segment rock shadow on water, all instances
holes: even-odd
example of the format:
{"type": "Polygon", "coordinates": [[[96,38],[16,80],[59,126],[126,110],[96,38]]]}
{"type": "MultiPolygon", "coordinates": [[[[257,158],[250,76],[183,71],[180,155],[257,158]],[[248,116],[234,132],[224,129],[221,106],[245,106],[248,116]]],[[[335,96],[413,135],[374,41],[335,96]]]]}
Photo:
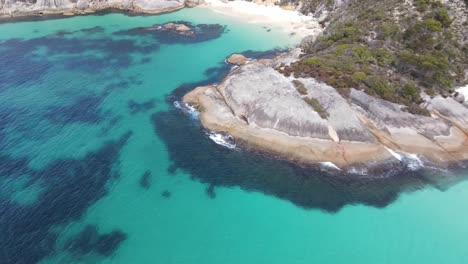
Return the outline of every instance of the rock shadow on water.
{"type": "MultiPolygon", "coordinates": [[[[2,236],[0,243],[0,255],[1,263],[10,264],[26,264],[35,263],[53,254],[56,246],[58,234],[51,229],[58,225],[63,225],[78,220],[92,204],[106,195],[109,181],[118,179],[119,175],[118,164],[119,153],[132,133],[127,133],[118,140],[105,143],[100,149],[87,155],[81,159],[61,159],[54,161],[42,169],[36,170],[29,167],[26,157],[19,159],[1,155],[0,160],[1,164],[0,171],[1,177],[7,177],[18,178],[27,173],[33,181],[39,181],[44,190],[34,203],[26,205],[20,205],[6,197],[0,197],[0,232],[2,236]]],[[[95,245],[97,251],[103,255],[110,254],[124,238],[120,232],[116,235],[101,237],[100,243],[95,245]]],[[[80,242],[93,234],[92,230],[87,230],[83,235],[80,242]]],[[[70,247],[79,247],[80,243],[75,244],[71,243],[70,247]]]]}
{"type": "MultiPolygon", "coordinates": [[[[375,171],[369,176],[327,170],[313,166],[305,166],[282,160],[244,149],[239,151],[233,151],[215,144],[207,137],[205,132],[198,122],[194,122],[182,111],[177,108],[173,107],[166,112],[158,112],[152,115],[155,132],[166,144],[171,162],[172,170],[180,169],[189,173],[193,179],[208,184],[206,194],[211,197],[213,188],[220,186],[227,187],[240,186],[243,190],[260,192],[290,201],[296,205],[308,209],[318,209],[333,213],[348,205],[362,204],[380,208],[385,207],[397,199],[400,193],[407,191],[413,191],[429,186],[442,189],[450,182],[461,180],[450,176],[440,177],[440,172],[423,169],[416,171],[408,169],[400,169],[389,173],[382,171],[375,171]]],[[[183,95],[195,87],[219,82],[224,76],[213,76],[208,80],[198,83],[182,85],[167,97],[167,103],[172,106],[174,101],[180,101],[183,95]]],[[[222,73],[222,68],[217,71],[222,73]]]]}
{"type": "Polygon", "coordinates": [[[194,24],[184,21],[177,21],[161,24],[157,24],[147,27],[138,27],[114,32],[115,35],[124,36],[148,36],[157,39],[159,43],[166,44],[187,44],[207,41],[218,38],[226,31],[226,27],[218,24],[194,24]]]}

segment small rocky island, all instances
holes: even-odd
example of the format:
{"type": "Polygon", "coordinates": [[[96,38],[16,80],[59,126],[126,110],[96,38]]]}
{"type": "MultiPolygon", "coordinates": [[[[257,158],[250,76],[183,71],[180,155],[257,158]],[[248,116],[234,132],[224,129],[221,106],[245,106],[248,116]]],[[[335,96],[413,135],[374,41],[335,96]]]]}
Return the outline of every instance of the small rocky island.
{"type": "Polygon", "coordinates": [[[168,44],[201,42],[217,38],[224,33],[224,26],[217,24],[199,24],[195,25],[189,22],[183,21],[176,21],[162,24],[157,24],[147,27],[140,27],[114,32],[115,35],[131,36],[140,35],[145,35],[153,37],[161,43],[168,44]]]}

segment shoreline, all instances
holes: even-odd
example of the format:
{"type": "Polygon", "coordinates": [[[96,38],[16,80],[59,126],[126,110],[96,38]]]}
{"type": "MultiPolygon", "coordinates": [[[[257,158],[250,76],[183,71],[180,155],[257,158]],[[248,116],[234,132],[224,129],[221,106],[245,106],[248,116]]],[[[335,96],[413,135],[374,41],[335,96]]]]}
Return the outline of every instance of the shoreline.
{"type": "Polygon", "coordinates": [[[254,24],[264,24],[283,31],[288,34],[297,36],[301,40],[308,36],[316,36],[323,30],[317,19],[301,14],[297,11],[286,9],[276,5],[267,5],[239,0],[224,2],[217,0],[207,0],[203,2],[198,2],[186,1],[180,5],[157,9],[145,8],[138,6],[133,6],[127,7],[120,3],[114,3],[81,9],[75,6],[67,8],[32,9],[21,12],[5,13],[0,13],[0,24],[5,23],[36,21],[67,18],[75,16],[102,15],[116,13],[123,14],[129,16],[148,16],[176,12],[185,8],[205,8],[218,13],[254,24]]]}
{"type": "MultiPolygon", "coordinates": [[[[271,60],[261,60],[248,63],[233,70],[217,85],[209,85],[196,88],[185,95],[183,101],[188,105],[194,107],[200,111],[199,119],[203,127],[211,132],[226,133],[233,137],[242,148],[252,151],[263,153],[300,164],[312,165],[330,162],[346,172],[361,171],[384,173],[388,173],[395,168],[414,170],[410,167],[446,169],[466,167],[468,159],[468,136],[463,115],[467,110],[461,104],[453,106],[454,101],[436,97],[430,103],[434,117],[421,117],[402,112],[399,107],[372,98],[359,91],[352,92],[352,97],[344,100],[349,110],[338,104],[338,116],[327,121],[332,126],[332,131],[338,131],[339,139],[329,136],[330,130],[321,132],[319,127],[323,120],[318,119],[313,122],[318,136],[296,135],[289,133],[277,125],[296,118],[292,116],[281,119],[276,111],[276,106],[262,103],[259,107],[255,100],[266,101],[275,101],[274,97],[270,98],[260,95],[270,92],[258,87],[254,79],[259,79],[263,86],[268,86],[270,81],[283,90],[291,89],[285,93],[296,92],[290,83],[292,79],[281,76],[272,71],[276,64],[283,62],[290,53],[271,60]],[[372,105],[384,105],[379,109],[364,109],[359,105],[365,103],[372,105]],[[451,112],[446,113],[445,103],[457,110],[455,115],[451,112]],[[382,113],[390,112],[391,121],[378,117],[382,113]],[[345,119],[352,118],[353,113],[357,118],[356,122],[347,124],[345,119]],[[349,138],[343,137],[350,133],[341,130],[348,130],[356,132],[349,138]],[[367,139],[361,139],[366,133],[371,133],[367,139]],[[248,90],[259,90],[253,95],[248,90]],[[259,115],[268,120],[258,120],[259,115]],[[348,113],[349,117],[344,117],[342,113],[348,113]],[[247,76],[256,76],[251,79],[247,76]]],[[[311,84],[301,79],[305,83],[313,86],[308,88],[319,98],[331,88],[315,82],[311,84]]],[[[290,111],[301,114],[294,109],[294,103],[288,105],[290,111]]],[[[298,129],[302,129],[306,122],[298,121],[298,129]]],[[[338,97],[329,97],[333,103],[338,97]]],[[[289,96],[277,100],[290,100],[289,96]]],[[[307,111],[308,107],[304,106],[301,111],[307,111]]],[[[271,90],[276,94],[281,91],[271,90]]]]}
{"type": "Polygon", "coordinates": [[[149,16],[158,15],[175,12],[187,7],[185,6],[171,9],[159,10],[152,11],[150,10],[128,9],[116,7],[109,7],[94,9],[79,10],[77,9],[53,10],[35,11],[20,13],[13,15],[0,15],[0,24],[5,23],[28,22],[59,19],[63,19],[78,16],[89,16],[98,15],[96,16],[111,14],[122,14],[128,16],[149,16]]]}
{"type": "Polygon", "coordinates": [[[267,5],[244,1],[231,1],[223,2],[219,0],[205,0],[205,2],[197,6],[199,8],[207,8],[218,13],[245,21],[252,24],[267,24],[281,29],[289,34],[299,36],[301,39],[310,35],[317,36],[322,30],[322,28],[318,22],[318,20],[312,17],[304,15],[294,10],[289,10],[277,5],[267,5]]]}

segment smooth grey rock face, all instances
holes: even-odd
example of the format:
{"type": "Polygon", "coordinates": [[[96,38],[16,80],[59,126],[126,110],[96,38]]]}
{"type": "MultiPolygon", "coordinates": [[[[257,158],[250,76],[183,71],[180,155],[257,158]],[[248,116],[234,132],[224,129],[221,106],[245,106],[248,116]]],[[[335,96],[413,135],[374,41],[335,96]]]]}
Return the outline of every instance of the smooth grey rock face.
{"type": "Polygon", "coordinates": [[[454,97],[454,100],[460,103],[464,103],[465,99],[465,96],[463,94],[459,93],[454,97]]]}
{"type": "Polygon", "coordinates": [[[225,99],[227,104],[232,110],[236,116],[247,121],[251,125],[255,125],[259,127],[278,130],[293,136],[321,138],[322,139],[330,139],[328,133],[327,122],[323,119],[301,99],[298,93],[289,79],[280,74],[270,67],[259,64],[250,64],[241,68],[233,75],[225,81],[219,89],[225,99]]]}
{"type": "MultiPolygon", "coordinates": [[[[299,79],[304,85],[307,90],[307,95],[301,95],[293,84],[294,78],[284,76],[273,69],[271,64],[251,63],[240,68],[231,74],[218,88],[235,115],[241,119],[246,120],[251,125],[283,132],[292,136],[338,140],[332,135],[337,134],[339,140],[370,142],[376,142],[375,138],[361,123],[355,113],[344,98],[333,88],[323,83],[318,82],[312,79],[299,79]],[[325,120],[310,106],[304,101],[305,97],[318,99],[322,107],[330,115],[325,120]]],[[[274,64],[295,59],[286,57],[278,59],[274,64]]]]}
{"type": "MultiPolygon", "coordinates": [[[[57,12],[64,11],[62,12],[90,9],[100,9],[109,8],[136,9],[137,11],[150,12],[161,12],[181,8],[185,6],[185,0],[39,0],[35,1],[13,0],[0,0],[0,15],[12,15],[24,13],[39,12],[57,12]]],[[[195,2],[191,1],[191,6],[195,6],[200,1],[196,0],[195,2]]]]}
{"type": "Polygon", "coordinates": [[[299,79],[306,86],[309,95],[319,100],[322,106],[329,114],[327,121],[332,128],[336,131],[341,140],[370,142],[376,142],[374,136],[369,132],[367,128],[362,125],[356,114],[345,99],[332,87],[318,82],[313,79],[299,79]]]}
{"type": "Polygon", "coordinates": [[[364,110],[363,113],[377,123],[383,126],[387,126],[397,128],[410,128],[415,130],[427,137],[430,138],[441,135],[448,135],[450,127],[447,123],[440,119],[417,115],[410,114],[401,110],[402,106],[376,98],[369,96],[363,92],[352,89],[350,96],[351,102],[364,110]]]}
{"type": "Polygon", "coordinates": [[[466,130],[468,131],[468,109],[458,102],[451,98],[444,98],[440,96],[436,96],[436,97],[429,101],[428,109],[434,110],[456,122],[460,125],[466,130]]]}

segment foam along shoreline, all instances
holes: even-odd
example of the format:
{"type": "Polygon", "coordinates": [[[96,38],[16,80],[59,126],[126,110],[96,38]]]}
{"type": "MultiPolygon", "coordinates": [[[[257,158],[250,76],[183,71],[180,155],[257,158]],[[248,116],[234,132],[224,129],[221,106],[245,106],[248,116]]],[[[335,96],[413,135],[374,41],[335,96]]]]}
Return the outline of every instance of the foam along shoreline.
{"type": "Polygon", "coordinates": [[[464,85],[466,86],[461,87],[455,90],[461,94],[463,94],[465,98],[465,102],[467,102],[468,100],[468,85],[464,85]]]}
{"type": "Polygon", "coordinates": [[[207,8],[211,9],[215,12],[221,13],[225,15],[240,19],[249,23],[256,24],[262,24],[281,29],[290,34],[296,35],[301,38],[312,35],[315,36],[322,31],[317,19],[312,17],[301,14],[297,11],[292,10],[288,10],[276,5],[266,5],[240,0],[233,1],[205,0],[203,4],[199,5],[198,8],[207,8]]]}

